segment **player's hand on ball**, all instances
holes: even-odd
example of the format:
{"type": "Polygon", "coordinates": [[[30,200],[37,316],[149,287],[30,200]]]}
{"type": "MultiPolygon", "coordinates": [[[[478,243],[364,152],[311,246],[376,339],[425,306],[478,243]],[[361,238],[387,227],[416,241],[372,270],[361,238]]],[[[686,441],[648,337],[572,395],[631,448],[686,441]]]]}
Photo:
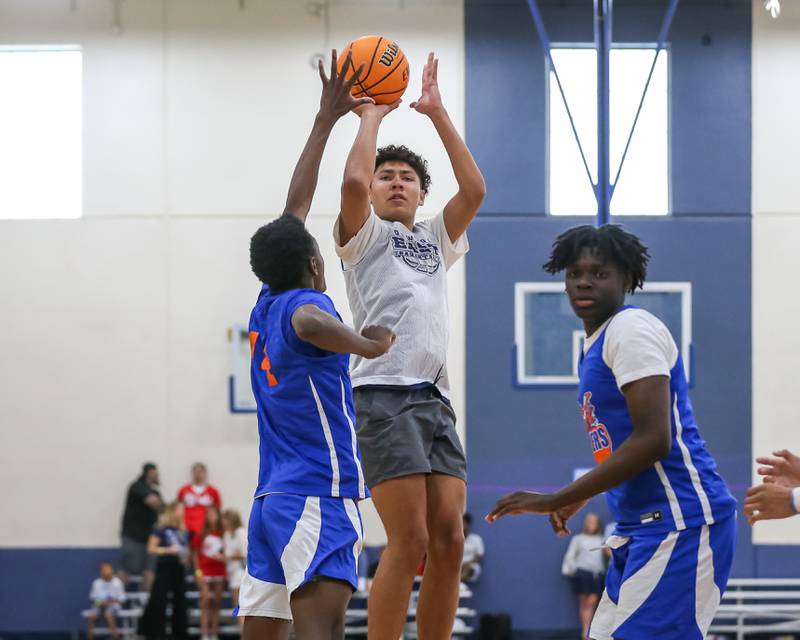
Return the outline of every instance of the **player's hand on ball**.
{"type": "Polygon", "coordinates": [[[366,115],[376,115],[382,120],[389,113],[397,108],[402,101],[403,100],[399,99],[392,104],[382,104],[368,103],[358,106],[353,109],[354,113],[362,118],[366,115]]]}
{"type": "Polygon", "coordinates": [[[429,116],[437,110],[442,109],[443,105],[438,84],[438,61],[433,52],[429,53],[428,60],[423,69],[422,90],[420,98],[416,101],[411,103],[410,107],[414,109],[418,112],[429,116]]]}
{"type": "Polygon", "coordinates": [[[785,449],[774,452],[772,457],[768,456],[764,456],[756,458],[756,462],[764,466],[758,468],[758,474],[764,477],[764,483],[775,483],[785,487],[792,488],[800,486],[800,458],[785,449]]]}
{"type": "Polygon", "coordinates": [[[788,518],[796,514],[792,501],[792,489],[773,482],[752,487],[748,490],[744,505],[744,511],[751,526],[758,521],[788,518]]]}
{"type": "Polygon", "coordinates": [[[551,495],[534,492],[524,491],[516,491],[501,498],[489,514],[484,518],[488,523],[492,523],[502,517],[507,516],[519,515],[525,513],[549,514],[553,512],[551,495]]]}
{"type": "MultiPolygon", "coordinates": [[[[337,53],[335,49],[331,51],[331,59],[330,78],[326,75],[322,60],[318,61],[318,68],[323,87],[320,103],[320,114],[324,117],[337,120],[358,106],[375,103],[373,99],[369,97],[354,98],[351,93],[351,89],[363,71],[363,64],[347,79],[344,74],[337,71],[337,53]]],[[[345,63],[345,69],[350,65],[351,51],[347,56],[345,63]]]]}
{"type": "Polygon", "coordinates": [[[560,509],[550,514],[549,519],[551,526],[556,534],[560,537],[564,537],[570,535],[572,531],[567,527],[567,522],[569,518],[586,505],[588,501],[581,501],[560,509]]]}
{"type": "Polygon", "coordinates": [[[395,334],[390,329],[380,326],[367,326],[362,329],[361,333],[362,337],[366,338],[371,343],[371,347],[368,352],[362,355],[368,358],[374,358],[384,354],[390,349],[396,338],[395,334]]]}

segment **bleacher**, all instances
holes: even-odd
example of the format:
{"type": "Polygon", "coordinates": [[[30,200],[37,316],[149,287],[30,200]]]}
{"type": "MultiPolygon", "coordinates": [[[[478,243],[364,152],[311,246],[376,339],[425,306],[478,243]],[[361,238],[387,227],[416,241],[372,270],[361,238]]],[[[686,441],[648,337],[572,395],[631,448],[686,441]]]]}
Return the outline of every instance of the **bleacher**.
{"type": "Polygon", "coordinates": [[[714,619],[709,632],[719,634],[730,634],[738,640],[755,635],[762,637],[800,637],[800,579],[731,579],[714,619]]]}
{"type": "MultiPolygon", "coordinates": [[[[141,589],[141,576],[131,576],[127,586],[127,600],[118,616],[120,633],[126,636],[135,635],[138,622],[143,613],[149,594],[141,589]]],[[[367,637],[367,592],[359,590],[353,594],[347,611],[345,633],[346,638],[367,637]]],[[[472,592],[463,582],[460,587],[459,603],[452,637],[464,636],[473,633],[476,611],[466,606],[472,597],[472,592]]],[[[200,619],[199,594],[193,576],[187,574],[187,603],[190,635],[200,635],[199,623],[200,619]]],[[[220,616],[220,636],[235,636],[240,634],[240,628],[234,615],[229,591],[224,591],[220,616]]],[[[410,640],[416,638],[416,608],[417,596],[420,580],[418,577],[409,604],[408,617],[404,638],[410,640]]],[[[98,619],[95,635],[106,636],[111,634],[102,619],[98,619]]],[[[83,617],[87,617],[92,609],[88,609],[82,612],[83,617]]]]}

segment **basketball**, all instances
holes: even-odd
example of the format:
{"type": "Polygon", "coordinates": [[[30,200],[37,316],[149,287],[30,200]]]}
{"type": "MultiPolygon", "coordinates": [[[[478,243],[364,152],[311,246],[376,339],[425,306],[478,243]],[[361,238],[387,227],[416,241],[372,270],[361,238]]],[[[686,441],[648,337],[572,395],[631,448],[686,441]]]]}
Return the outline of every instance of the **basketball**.
{"type": "Polygon", "coordinates": [[[364,97],[371,97],[379,104],[391,104],[400,98],[407,88],[409,76],[409,65],[405,55],[396,42],[390,39],[376,35],[368,35],[349,43],[338,55],[338,69],[340,73],[344,72],[348,78],[363,64],[364,68],[359,79],[352,88],[352,95],[357,98],[364,97]],[[352,50],[351,62],[348,69],[343,69],[346,58],[352,50]]]}

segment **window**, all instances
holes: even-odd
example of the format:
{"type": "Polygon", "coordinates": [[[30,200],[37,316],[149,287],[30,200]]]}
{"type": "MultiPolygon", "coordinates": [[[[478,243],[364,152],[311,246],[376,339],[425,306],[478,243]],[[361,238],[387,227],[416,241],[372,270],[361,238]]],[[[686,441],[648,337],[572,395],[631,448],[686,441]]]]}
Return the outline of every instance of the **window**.
{"type": "MultiPolygon", "coordinates": [[[[663,50],[659,57],[611,204],[611,215],[667,215],[669,211],[668,94],[668,50],[663,50]]],[[[553,215],[587,215],[597,213],[597,204],[584,167],[554,75],[551,70],[549,84],[549,212],[553,215]]],[[[610,54],[610,178],[613,184],[654,56],[654,48],[614,48],[610,54]]],[[[597,105],[596,50],[589,48],[556,48],[551,51],[594,182],[597,168],[597,105]]]]}
{"type": "Polygon", "coordinates": [[[0,85],[4,94],[0,104],[0,180],[0,219],[79,218],[82,210],[82,55],[79,47],[0,47],[0,85]]]}

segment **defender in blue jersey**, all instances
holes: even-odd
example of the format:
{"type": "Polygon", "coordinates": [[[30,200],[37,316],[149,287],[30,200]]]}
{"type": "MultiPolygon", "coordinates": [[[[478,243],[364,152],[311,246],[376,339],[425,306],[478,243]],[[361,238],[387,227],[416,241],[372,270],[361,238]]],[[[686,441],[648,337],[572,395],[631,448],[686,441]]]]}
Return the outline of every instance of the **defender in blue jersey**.
{"type": "Polygon", "coordinates": [[[319,166],[327,138],[337,119],[368,99],[353,99],[349,92],[358,74],[348,81],[337,75],[336,55],[333,51],[330,80],[319,66],[323,87],[320,109],[310,136],[293,175],[283,216],[257,230],[250,242],[251,267],[263,286],[250,318],[251,380],[257,406],[260,447],[259,479],[249,523],[246,573],[241,586],[237,615],[244,616],[243,640],[286,640],[293,620],[295,635],[299,640],[343,639],[346,607],[357,584],[356,565],[364,537],[357,502],[367,496],[355,432],[349,361],[351,352],[370,359],[386,353],[395,335],[384,327],[365,327],[359,334],[345,325],[327,295],[323,262],[317,243],[304,226],[317,181],[319,166]]]}
{"type": "Polygon", "coordinates": [[[573,310],[583,321],[587,336],[579,364],[579,408],[597,467],[553,495],[518,491],[502,498],[487,517],[490,523],[505,515],[525,513],[549,514],[551,524],[558,535],[570,534],[565,522],[593,496],[606,491],[608,506],[618,526],[606,544],[613,550],[605,590],[588,634],[592,640],[699,640],[705,637],[726,586],[733,559],[736,532],[735,503],[699,433],[689,397],[684,364],[672,336],[662,322],[644,310],[625,305],[625,294],[643,286],[649,255],[646,247],[633,235],[615,225],[575,227],[557,238],[545,270],[551,273],[566,272],[566,290],[573,310]]]}

